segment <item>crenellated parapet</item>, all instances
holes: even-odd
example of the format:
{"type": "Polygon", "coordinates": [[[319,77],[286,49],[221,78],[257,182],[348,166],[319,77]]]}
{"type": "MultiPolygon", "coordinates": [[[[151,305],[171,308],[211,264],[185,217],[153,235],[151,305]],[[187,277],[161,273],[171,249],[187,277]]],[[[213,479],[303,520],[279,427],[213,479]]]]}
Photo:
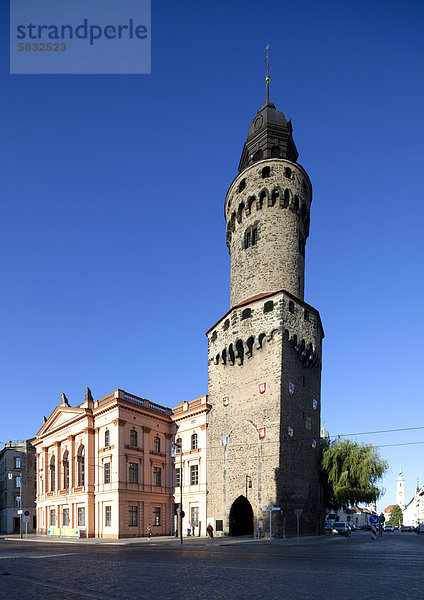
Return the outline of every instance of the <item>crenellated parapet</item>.
{"type": "Polygon", "coordinates": [[[263,294],[242,303],[232,309],[223,317],[207,332],[209,361],[211,364],[229,366],[241,366],[250,360],[256,353],[260,353],[265,346],[288,340],[297,353],[299,359],[305,368],[312,369],[321,367],[321,343],[324,335],[319,314],[315,309],[285,291],[263,294]]]}

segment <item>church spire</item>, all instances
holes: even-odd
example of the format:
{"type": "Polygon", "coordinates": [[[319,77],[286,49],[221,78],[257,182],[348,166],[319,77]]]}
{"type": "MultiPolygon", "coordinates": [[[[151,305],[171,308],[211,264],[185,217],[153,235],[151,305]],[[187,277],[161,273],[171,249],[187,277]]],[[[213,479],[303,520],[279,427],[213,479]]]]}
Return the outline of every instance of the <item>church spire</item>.
{"type": "Polygon", "coordinates": [[[262,108],[264,108],[268,106],[274,108],[276,108],[274,104],[270,102],[269,93],[270,74],[271,70],[271,62],[270,64],[268,49],[269,51],[269,44],[267,44],[265,52],[266,52],[265,58],[265,62],[267,70],[267,74],[265,78],[266,88],[266,99],[265,103],[262,108]]]}

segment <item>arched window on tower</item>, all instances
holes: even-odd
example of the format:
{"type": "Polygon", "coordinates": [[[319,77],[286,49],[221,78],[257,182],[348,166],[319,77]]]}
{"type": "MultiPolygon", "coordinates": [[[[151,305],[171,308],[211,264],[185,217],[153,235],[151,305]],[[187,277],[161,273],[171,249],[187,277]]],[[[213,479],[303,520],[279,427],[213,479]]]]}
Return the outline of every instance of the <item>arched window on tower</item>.
{"type": "Polygon", "coordinates": [[[239,184],[238,189],[238,193],[239,193],[245,189],[246,185],[246,179],[242,179],[239,184]]]}
{"type": "Polygon", "coordinates": [[[291,179],[292,175],[292,169],[289,167],[285,167],[284,170],[284,176],[287,178],[291,179]]]}
{"type": "Polygon", "coordinates": [[[252,316],[252,312],[251,308],[247,308],[243,310],[241,316],[241,320],[243,320],[251,317],[252,316]]]}
{"type": "Polygon", "coordinates": [[[289,312],[294,313],[294,303],[291,299],[289,302],[289,312]]]}
{"type": "Polygon", "coordinates": [[[268,166],[263,168],[262,167],[261,175],[262,179],[270,177],[270,167],[268,166]]]}
{"type": "Polygon", "coordinates": [[[265,302],[264,307],[264,313],[270,312],[273,311],[274,307],[274,303],[272,300],[270,301],[265,302]]]}

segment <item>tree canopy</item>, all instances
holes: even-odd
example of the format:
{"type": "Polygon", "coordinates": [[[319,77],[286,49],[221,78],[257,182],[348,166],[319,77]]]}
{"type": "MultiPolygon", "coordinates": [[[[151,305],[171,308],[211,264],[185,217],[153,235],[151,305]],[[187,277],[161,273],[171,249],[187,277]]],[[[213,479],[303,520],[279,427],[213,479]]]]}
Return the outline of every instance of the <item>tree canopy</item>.
{"type": "Polygon", "coordinates": [[[394,526],[399,526],[403,521],[403,515],[402,510],[399,505],[394,505],[391,511],[389,520],[389,524],[390,524],[394,526]]]}
{"type": "Polygon", "coordinates": [[[368,504],[377,500],[383,491],[376,485],[388,467],[388,463],[380,458],[379,453],[372,444],[362,444],[349,440],[339,440],[323,447],[321,465],[321,480],[326,508],[336,509],[362,503],[368,504]]]}

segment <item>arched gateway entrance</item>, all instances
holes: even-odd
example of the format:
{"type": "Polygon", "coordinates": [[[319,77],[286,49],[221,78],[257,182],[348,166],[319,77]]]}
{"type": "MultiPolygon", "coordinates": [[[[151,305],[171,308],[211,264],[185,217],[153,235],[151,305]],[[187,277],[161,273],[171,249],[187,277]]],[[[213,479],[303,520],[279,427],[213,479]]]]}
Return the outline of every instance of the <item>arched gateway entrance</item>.
{"type": "Polygon", "coordinates": [[[229,518],[229,534],[233,536],[252,535],[253,533],[253,511],[250,503],[245,496],[239,496],[234,502],[231,508],[229,518]]]}

